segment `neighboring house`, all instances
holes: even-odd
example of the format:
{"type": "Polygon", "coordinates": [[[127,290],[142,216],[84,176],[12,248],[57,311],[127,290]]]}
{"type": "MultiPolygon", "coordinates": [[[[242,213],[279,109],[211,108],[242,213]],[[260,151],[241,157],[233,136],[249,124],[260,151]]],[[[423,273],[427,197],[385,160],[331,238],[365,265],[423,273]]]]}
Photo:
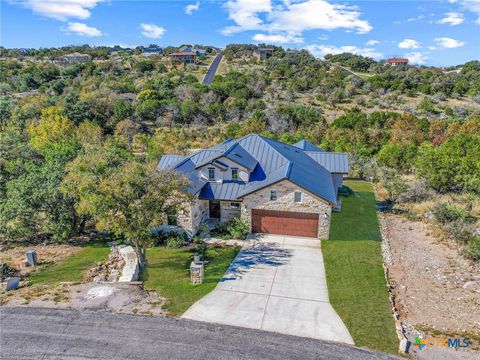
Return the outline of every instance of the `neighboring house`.
{"type": "Polygon", "coordinates": [[[196,61],[196,54],[192,52],[174,52],[169,55],[172,60],[174,61],[178,61],[182,62],[186,64],[191,63],[195,63],[196,61]]]}
{"type": "Polygon", "coordinates": [[[258,49],[259,59],[261,60],[265,60],[269,58],[273,55],[273,49],[269,48],[260,48],[258,49]]]}
{"type": "Polygon", "coordinates": [[[142,55],[146,56],[161,55],[163,54],[163,48],[144,48],[142,51],[142,55]]]}
{"type": "Polygon", "coordinates": [[[407,65],[409,61],[408,59],[404,58],[392,58],[387,60],[386,59],[386,64],[393,66],[400,66],[407,65]]]}
{"type": "Polygon", "coordinates": [[[191,186],[188,191],[194,195],[194,201],[177,215],[177,224],[193,234],[197,233],[201,224],[210,219],[226,222],[235,218],[241,218],[249,224],[251,231],[256,232],[328,238],[331,210],[338,205],[337,192],[343,181],[343,175],[349,171],[347,154],[326,152],[304,140],[293,145],[289,145],[254,134],[235,140],[229,139],[209,149],[198,151],[189,156],[164,155],[158,165],[158,169],[173,169],[184,175],[190,180],[191,186]]]}
{"type": "Polygon", "coordinates": [[[186,53],[193,53],[197,56],[205,56],[206,54],[206,50],[198,48],[194,48],[190,46],[185,46],[185,45],[179,48],[179,52],[186,53]]]}
{"type": "Polygon", "coordinates": [[[66,63],[79,63],[91,61],[92,57],[90,55],[86,54],[77,53],[73,53],[71,54],[65,55],[61,60],[61,62],[66,63]]]}

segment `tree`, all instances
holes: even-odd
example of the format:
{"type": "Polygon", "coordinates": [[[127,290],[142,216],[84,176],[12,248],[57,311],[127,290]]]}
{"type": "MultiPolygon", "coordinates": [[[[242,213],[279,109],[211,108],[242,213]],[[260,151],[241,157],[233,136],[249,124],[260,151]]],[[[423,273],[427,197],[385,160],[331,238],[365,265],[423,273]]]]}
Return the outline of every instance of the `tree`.
{"type": "Polygon", "coordinates": [[[139,258],[141,268],[147,265],[146,248],[151,242],[150,228],[164,223],[165,214],[176,213],[188,203],[191,197],[187,191],[189,184],[187,179],[172,171],[155,171],[156,162],[145,164],[135,160],[129,160],[116,167],[104,167],[100,170],[94,166],[89,169],[78,169],[75,163],[70,164],[69,173],[64,182],[64,191],[75,191],[80,199],[78,211],[92,216],[96,223],[97,228],[110,231],[118,236],[124,237],[134,248],[139,258]]]}

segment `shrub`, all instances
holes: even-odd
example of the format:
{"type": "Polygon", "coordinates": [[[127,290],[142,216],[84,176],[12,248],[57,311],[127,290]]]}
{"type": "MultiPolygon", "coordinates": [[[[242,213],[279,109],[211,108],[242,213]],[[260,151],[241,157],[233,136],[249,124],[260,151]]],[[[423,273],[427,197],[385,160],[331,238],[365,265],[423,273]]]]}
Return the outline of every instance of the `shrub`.
{"type": "Polygon", "coordinates": [[[198,254],[202,260],[204,260],[206,256],[207,248],[208,248],[206,242],[202,238],[196,237],[193,240],[195,247],[195,252],[198,253],[198,254]]]}
{"type": "Polygon", "coordinates": [[[399,203],[413,202],[413,203],[417,202],[421,202],[429,199],[436,193],[432,189],[428,188],[426,181],[423,179],[419,179],[421,180],[416,180],[410,183],[408,189],[397,198],[399,203]]]}
{"type": "Polygon", "coordinates": [[[247,234],[248,234],[249,227],[247,223],[239,218],[235,218],[229,225],[227,229],[230,235],[233,239],[245,239],[247,234]]]}
{"type": "Polygon", "coordinates": [[[186,242],[186,238],[183,236],[175,236],[168,238],[166,241],[166,246],[169,248],[182,247],[186,242]]]}
{"type": "Polygon", "coordinates": [[[226,239],[226,238],[239,239],[244,239],[248,233],[249,227],[247,223],[239,218],[236,218],[231,221],[217,224],[215,228],[213,229],[212,234],[215,236],[220,237],[226,239]]]}
{"type": "Polygon", "coordinates": [[[474,230],[473,226],[464,220],[455,220],[444,225],[444,229],[449,237],[459,241],[463,241],[467,242],[472,236],[474,230]]]}
{"type": "Polygon", "coordinates": [[[158,230],[152,233],[153,242],[153,246],[162,246],[166,245],[168,247],[173,247],[175,242],[179,243],[183,243],[188,241],[188,235],[183,229],[172,226],[170,226],[163,229],[158,230]]]}
{"type": "Polygon", "coordinates": [[[467,215],[465,210],[455,206],[444,203],[440,203],[433,207],[432,212],[437,222],[444,224],[458,220],[466,219],[467,215]]]}
{"type": "Polygon", "coordinates": [[[472,259],[476,260],[480,260],[480,237],[471,237],[469,241],[468,240],[467,250],[466,248],[467,253],[472,259]]]}

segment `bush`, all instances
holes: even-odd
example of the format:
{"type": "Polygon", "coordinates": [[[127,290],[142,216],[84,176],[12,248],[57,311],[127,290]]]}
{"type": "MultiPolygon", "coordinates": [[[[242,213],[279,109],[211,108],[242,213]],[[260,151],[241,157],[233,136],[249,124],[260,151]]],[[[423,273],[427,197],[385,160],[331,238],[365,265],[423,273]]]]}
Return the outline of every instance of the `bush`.
{"type": "Polygon", "coordinates": [[[444,229],[448,236],[453,239],[466,242],[471,238],[474,230],[473,226],[464,220],[456,220],[451,222],[444,225],[444,229]]]}
{"type": "Polygon", "coordinates": [[[440,203],[435,205],[432,210],[432,212],[437,222],[441,224],[446,224],[458,220],[462,220],[468,217],[465,210],[455,206],[444,203],[440,203]]]}
{"type": "Polygon", "coordinates": [[[419,179],[421,180],[416,180],[409,184],[409,188],[397,198],[399,203],[413,202],[413,203],[417,202],[421,202],[429,199],[436,193],[432,189],[428,188],[426,181],[423,179],[419,179]]]}
{"type": "Polygon", "coordinates": [[[480,260],[480,237],[471,237],[469,241],[468,240],[467,250],[466,248],[467,253],[472,259],[476,260],[480,260]]]}
{"type": "Polygon", "coordinates": [[[213,229],[212,234],[219,237],[226,239],[226,238],[239,239],[245,239],[248,233],[249,227],[247,223],[239,218],[236,218],[231,221],[217,224],[215,228],[213,229]]]}
{"type": "Polygon", "coordinates": [[[171,237],[166,240],[166,247],[171,248],[180,247],[184,246],[187,242],[187,238],[184,236],[178,235],[180,236],[175,236],[171,237]]]}
{"type": "Polygon", "coordinates": [[[153,240],[152,242],[155,247],[161,246],[174,247],[174,243],[184,243],[188,241],[188,235],[183,229],[173,226],[169,226],[164,228],[155,230],[157,231],[152,232],[152,236],[153,240]]]}
{"type": "Polygon", "coordinates": [[[198,254],[202,260],[204,260],[206,256],[207,248],[208,248],[206,243],[205,240],[202,239],[198,237],[195,237],[193,240],[195,247],[195,252],[198,253],[198,254]]]}
{"type": "Polygon", "coordinates": [[[248,234],[249,227],[247,223],[239,218],[237,218],[232,221],[228,227],[228,231],[230,235],[233,239],[245,239],[247,234],[248,234]]]}

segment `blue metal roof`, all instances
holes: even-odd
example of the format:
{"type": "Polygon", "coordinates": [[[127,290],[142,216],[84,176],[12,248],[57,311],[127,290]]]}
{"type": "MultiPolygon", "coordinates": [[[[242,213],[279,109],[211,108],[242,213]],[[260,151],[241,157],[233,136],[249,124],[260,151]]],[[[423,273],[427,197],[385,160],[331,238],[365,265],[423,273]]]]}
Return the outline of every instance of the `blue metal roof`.
{"type": "Polygon", "coordinates": [[[324,151],[324,150],[314,145],[306,140],[300,140],[300,141],[292,145],[299,148],[305,151],[324,151]]]}
{"type": "Polygon", "coordinates": [[[173,168],[176,165],[185,158],[184,156],[176,155],[163,155],[157,167],[158,170],[169,169],[173,168]]]}
{"type": "Polygon", "coordinates": [[[348,154],[324,152],[306,141],[291,145],[257,135],[251,134],[236,140],[229,139],[211,149],[201,150],[192,155],[181,160],[181,157],[161,160],[159,165],[168,164],[176,170],[186,175],[192,183],[192,192],[196,193],[201,190],[200,198],[207,199],[235,200],[262,188],[283,180],[289,180],[305,190],[331,203],[336,205],[336,192],[331,173],[348,173],[348,154]],[[211,182],[200,178],[198,167],[214,162],[221,157],[226,157],[251,170],[248,184],[235,181],[211,182]],[[315,151],[304,151],[302,147],[310,149],[314,147],[315,151]]]}
{"type": "Polygon", "coordinates": [[[347,174],[349,171],[349,166],[348,153],[321,152],[317,152],[305,151],[305,153],[325,168],[332,173],[336,173],[347,174]]]}
{"type": "Polygon", "coordinates": [[[242,182],[229,181],[225,181],[221,183],[209,182],[202,188],[202,190],[199,195],[199,198],[206,200],[237,200],[240,192],[244,189],[246,184],[242,182]]]}

